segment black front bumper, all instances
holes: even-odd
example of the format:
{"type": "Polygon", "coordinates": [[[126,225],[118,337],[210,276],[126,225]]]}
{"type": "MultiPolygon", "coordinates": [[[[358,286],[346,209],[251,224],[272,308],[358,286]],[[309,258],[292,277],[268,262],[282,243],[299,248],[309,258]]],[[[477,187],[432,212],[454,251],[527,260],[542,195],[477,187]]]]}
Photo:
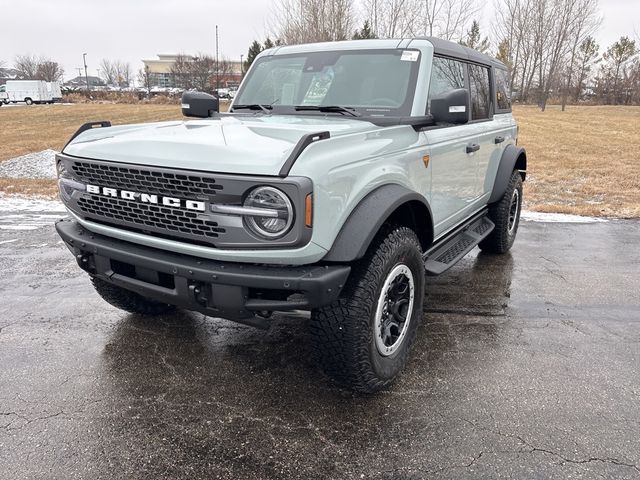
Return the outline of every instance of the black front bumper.
{"type": "Polygon", "coordinates": [[[55,229],[75,256],[80,267],[92,275],[143,296],[191,310],[199,311],[209,315],[242,321],[254,317],[256,313],[268,311],[282,311],[320,307],[336,300],[348,277],[351,267],[347,265],[269,266],[218,261],[184,255],[134,244],[90,232],[73,220],[59,220],[55,229]]]}

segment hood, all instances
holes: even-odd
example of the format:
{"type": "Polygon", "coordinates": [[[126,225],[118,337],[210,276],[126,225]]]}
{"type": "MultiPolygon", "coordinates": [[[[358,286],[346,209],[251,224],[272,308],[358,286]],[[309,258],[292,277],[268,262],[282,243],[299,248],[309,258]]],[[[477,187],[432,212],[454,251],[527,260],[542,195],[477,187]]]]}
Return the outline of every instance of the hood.
{"type": "Polygon", "coordinates": [[[276,175],[301,137],[310,133],[329,131],[332,138],[376,129],[375,125],[365,121],[336,117],[329,117],[273,115],[255,117],[225,116],[218,118],[120,126],[91,129],[81,134],[64,149],[65,154],[85,158],[153,166],[170,167],[204,171],[258,175],[276,175]]]}

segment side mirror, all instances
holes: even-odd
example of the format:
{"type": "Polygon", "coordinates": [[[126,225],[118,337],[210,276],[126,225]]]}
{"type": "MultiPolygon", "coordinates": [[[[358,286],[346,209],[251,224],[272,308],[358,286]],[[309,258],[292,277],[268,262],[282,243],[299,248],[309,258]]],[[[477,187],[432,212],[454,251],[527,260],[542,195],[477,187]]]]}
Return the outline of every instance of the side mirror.
{"type": "Polygon", "coordinates": [[[182,94],[181,106],[183,115],[189,117],[208,118],[216,115],[219,111],[219,103],[218,99],[211,95],[201,92],[186,92],[182,94]]]}
{"type": "Polygon", "coordinates": [[[460,124],[468,123],[469,115],[468,109],[469,101],[469,93],[467,89],[456,89],[445,93],[439,97],[431,99],[430,112],[435,122],[439,123],[460,124]]]}

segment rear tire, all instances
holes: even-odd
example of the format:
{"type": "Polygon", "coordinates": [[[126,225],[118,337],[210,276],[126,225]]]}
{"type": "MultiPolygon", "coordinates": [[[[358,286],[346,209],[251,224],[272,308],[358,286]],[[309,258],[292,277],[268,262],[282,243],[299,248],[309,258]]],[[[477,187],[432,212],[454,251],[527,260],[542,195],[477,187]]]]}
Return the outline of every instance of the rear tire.
{"type": "Polygon", "coordinates": [[[136,293],[114,285],[96,277],[90,277],[96,291],[105,301],[115,307],[130,313],[152,316],[163,314],[175,310],[174,306],[148,299],[136,293]]]}
{"type": "Polygon", "coordinates": [[[395,380],[407,362],[421,318],[424,293],[424,267],[420,242],[412,230],[405,227],[388,227],[377,235],[364,258],[354,265],[348,282],[338,300],[328,306],[311,311],[311,330],[315,358],[321,368],[340,385],[359,392],[372,393],[387,387],[395,380]]]}
{"type": "Polygon", "coordinates": [[[494,230],[483,240],[479,244],[480,249],[492,253],[503,254],[510,250],[514,242],[519,224],[522,202],[522,192],[523,186],[522,177],[516,169],[512,174],[506,190],[504,194],[500,200],[490,206],[488,216],[494,222],[495,226],[494,230]]]}

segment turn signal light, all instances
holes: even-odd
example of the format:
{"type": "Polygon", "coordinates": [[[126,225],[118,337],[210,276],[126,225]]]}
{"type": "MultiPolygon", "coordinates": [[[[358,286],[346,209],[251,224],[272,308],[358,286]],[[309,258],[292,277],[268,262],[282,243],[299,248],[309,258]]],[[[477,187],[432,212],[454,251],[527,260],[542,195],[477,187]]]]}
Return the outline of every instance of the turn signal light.
{"type": "Polygon", "coordinates": [[[308,194],[306,197],[305,202],[305,224],[308,228],[312,226],[313,214],[313,203],[312,194],[308,194]]]}

